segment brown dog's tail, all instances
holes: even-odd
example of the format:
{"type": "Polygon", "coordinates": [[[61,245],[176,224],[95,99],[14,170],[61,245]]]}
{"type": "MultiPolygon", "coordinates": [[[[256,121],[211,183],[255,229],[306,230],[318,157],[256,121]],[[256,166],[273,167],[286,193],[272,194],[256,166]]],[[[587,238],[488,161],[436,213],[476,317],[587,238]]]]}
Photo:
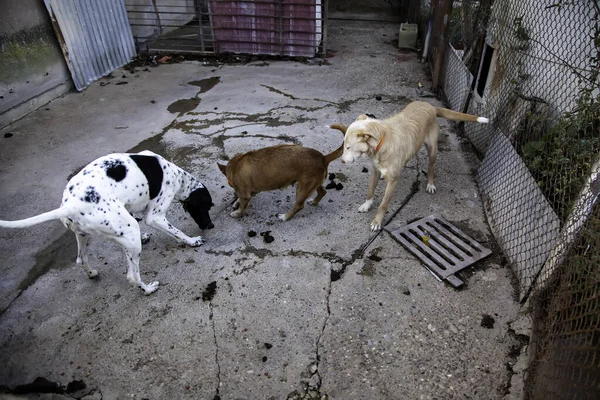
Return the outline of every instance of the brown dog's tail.
{"type": "Polygon", "coordinates": [[[445,118],[446,119],[456,121],[474,122],[483,123],[488,123],[489,119],[484,117],[480,117],[473,115],[457,112],[445,108],[441,108],[435,107],[437,117],[445,118]]]}
{"type": "MultiPolygon", "coordinates": [[[[344,144],[342,141],[342,145],[338,148],[325,156],[325,160],[327,164],[327,165],[336,159],[340,157],[343,153],[344,144]]],[[[341,124],[333,124],[329,126],[332,129],[336,129],[343,133],[345,137],[345,135],[347,128],[347,127],[341,124]]]]}

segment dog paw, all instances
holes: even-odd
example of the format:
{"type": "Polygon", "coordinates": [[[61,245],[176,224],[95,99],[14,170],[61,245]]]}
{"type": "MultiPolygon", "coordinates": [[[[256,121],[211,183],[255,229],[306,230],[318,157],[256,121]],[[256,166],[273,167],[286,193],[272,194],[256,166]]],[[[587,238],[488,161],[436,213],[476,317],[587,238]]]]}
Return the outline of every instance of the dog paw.
{"type": "Polygon", "coordinates": [[[159,282],[158,281],[154,281],[154,282],[149,283],[151,284],[141,286],[142,290],[143,290],[145,295],[149,295],[153,293],[157,290],[159,286],[159,282]]]}
{"type": "Polygon", "coordinates": [[[205,243],[205,239],[201,236],[197,236],[199,237],[192,238],[191,241],[190,246],[195,247],[197,247],[202,245],[205,243]]]}
{"type": "Polygon", "coordinates": [[[241,218],[242,216],[242,211],[238,209],[239,210],[234,211],[230,213],[230,216],[234,218],[241,218]]]}
{"type": "Polygon", "coordinates": [[[317,206],[318,204],[318,202],[315,202],[315,198],[312,198],[307,200],[308,204],[312,205],[313,206],[317,206]]]}
{"type": "Polygon", "coordinates": [[[378,220],[374,219],[371,224],[370,227],[371,231],[375,232],[381,230],[381,221],[376,221],[378,220]]]}
{"type": "Polygon", "coordinates": [[[431,194],[434,194],[436,191],[437,190],[435,185],[433,184],[427,184],[426,191],[431,194]]]}
{"type": "Polygon", "coordinates": [[[97,270],[93,269],[87,274],[87,275],[89,279],[93,279],[97,277],[98,275],[98,274],[97,270]]]}
{"type": "Polygon", "coordinates": [[[150,240],[150,236],[152,236],[148,233],[143,233],[141,236],[141,241],[142,245],[147,244],[150,240]]]}
{"type": "Polygon", "coordinates": [[[373,203],[373,202],[372,198],[371,200],[368,200],[359,207],[358,211],[364,213],[364,212],[368,212],[370,210],[373,203]]]}
{"type": "Polygon", "coordinates": [[[239,199],[237,199],[234,203],[232,207],[234,209],[232,210],[237,210],[239,207],[239,199]]]}
{"type": "Polygon", "coordinates": [[[287,219],[286,214],[278,214],[278,218],[283,221],[287,221],[287,219]]]}

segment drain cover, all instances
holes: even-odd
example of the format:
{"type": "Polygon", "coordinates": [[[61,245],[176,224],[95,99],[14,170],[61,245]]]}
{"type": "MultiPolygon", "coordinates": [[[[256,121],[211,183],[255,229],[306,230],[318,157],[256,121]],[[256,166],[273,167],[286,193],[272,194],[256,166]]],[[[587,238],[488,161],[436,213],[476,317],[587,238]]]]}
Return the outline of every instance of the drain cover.
{"type": "Polygon", "coordinates": [[[446,280],[454,287],[459,287],[464,283],[453,274],[492,254],[491,250],[487,249],[442,218],[437,216],[431,215],[400,228],[393,230],[385,229],[410,252],[422,261],[429,270],[442,279],[446,280]]]}

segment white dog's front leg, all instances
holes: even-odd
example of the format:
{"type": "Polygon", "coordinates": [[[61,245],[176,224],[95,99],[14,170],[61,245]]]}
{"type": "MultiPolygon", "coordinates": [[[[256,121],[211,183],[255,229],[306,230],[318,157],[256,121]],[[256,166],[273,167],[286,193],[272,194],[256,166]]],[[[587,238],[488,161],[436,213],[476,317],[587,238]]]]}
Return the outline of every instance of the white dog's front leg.
{"type": "Polygon", "coordinates": [[[374,202],[373,199],[368,199],[370,200],[366,200],[359,208],[358,211],[362,213],[367,212],[371,209],[373,202],[374,202]]]}
{"type": "Polygon", "coordinates": [[[186,235],[181,231],[175,227],[168,221],[164,215],[160,216],[153,216],[155,217],[148,216],[146,219],[146,223],[151,226],[190,246],[195,247],[202,245],[205,241],[202,236],[193,237],[193,238],[186,235]]]}

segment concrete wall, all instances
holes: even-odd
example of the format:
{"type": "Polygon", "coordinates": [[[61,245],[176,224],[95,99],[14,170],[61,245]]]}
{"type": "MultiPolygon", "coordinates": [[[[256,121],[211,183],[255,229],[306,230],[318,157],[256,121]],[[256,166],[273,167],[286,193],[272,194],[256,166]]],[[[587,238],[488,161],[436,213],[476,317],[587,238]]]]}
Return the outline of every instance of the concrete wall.
{"type": "Polygon", "coordinates": [[[70,74],[56,38],[43,0],[0,0],[0,127],[7,125],[22,116],[70,90],[72,86],[70,74]]]}

